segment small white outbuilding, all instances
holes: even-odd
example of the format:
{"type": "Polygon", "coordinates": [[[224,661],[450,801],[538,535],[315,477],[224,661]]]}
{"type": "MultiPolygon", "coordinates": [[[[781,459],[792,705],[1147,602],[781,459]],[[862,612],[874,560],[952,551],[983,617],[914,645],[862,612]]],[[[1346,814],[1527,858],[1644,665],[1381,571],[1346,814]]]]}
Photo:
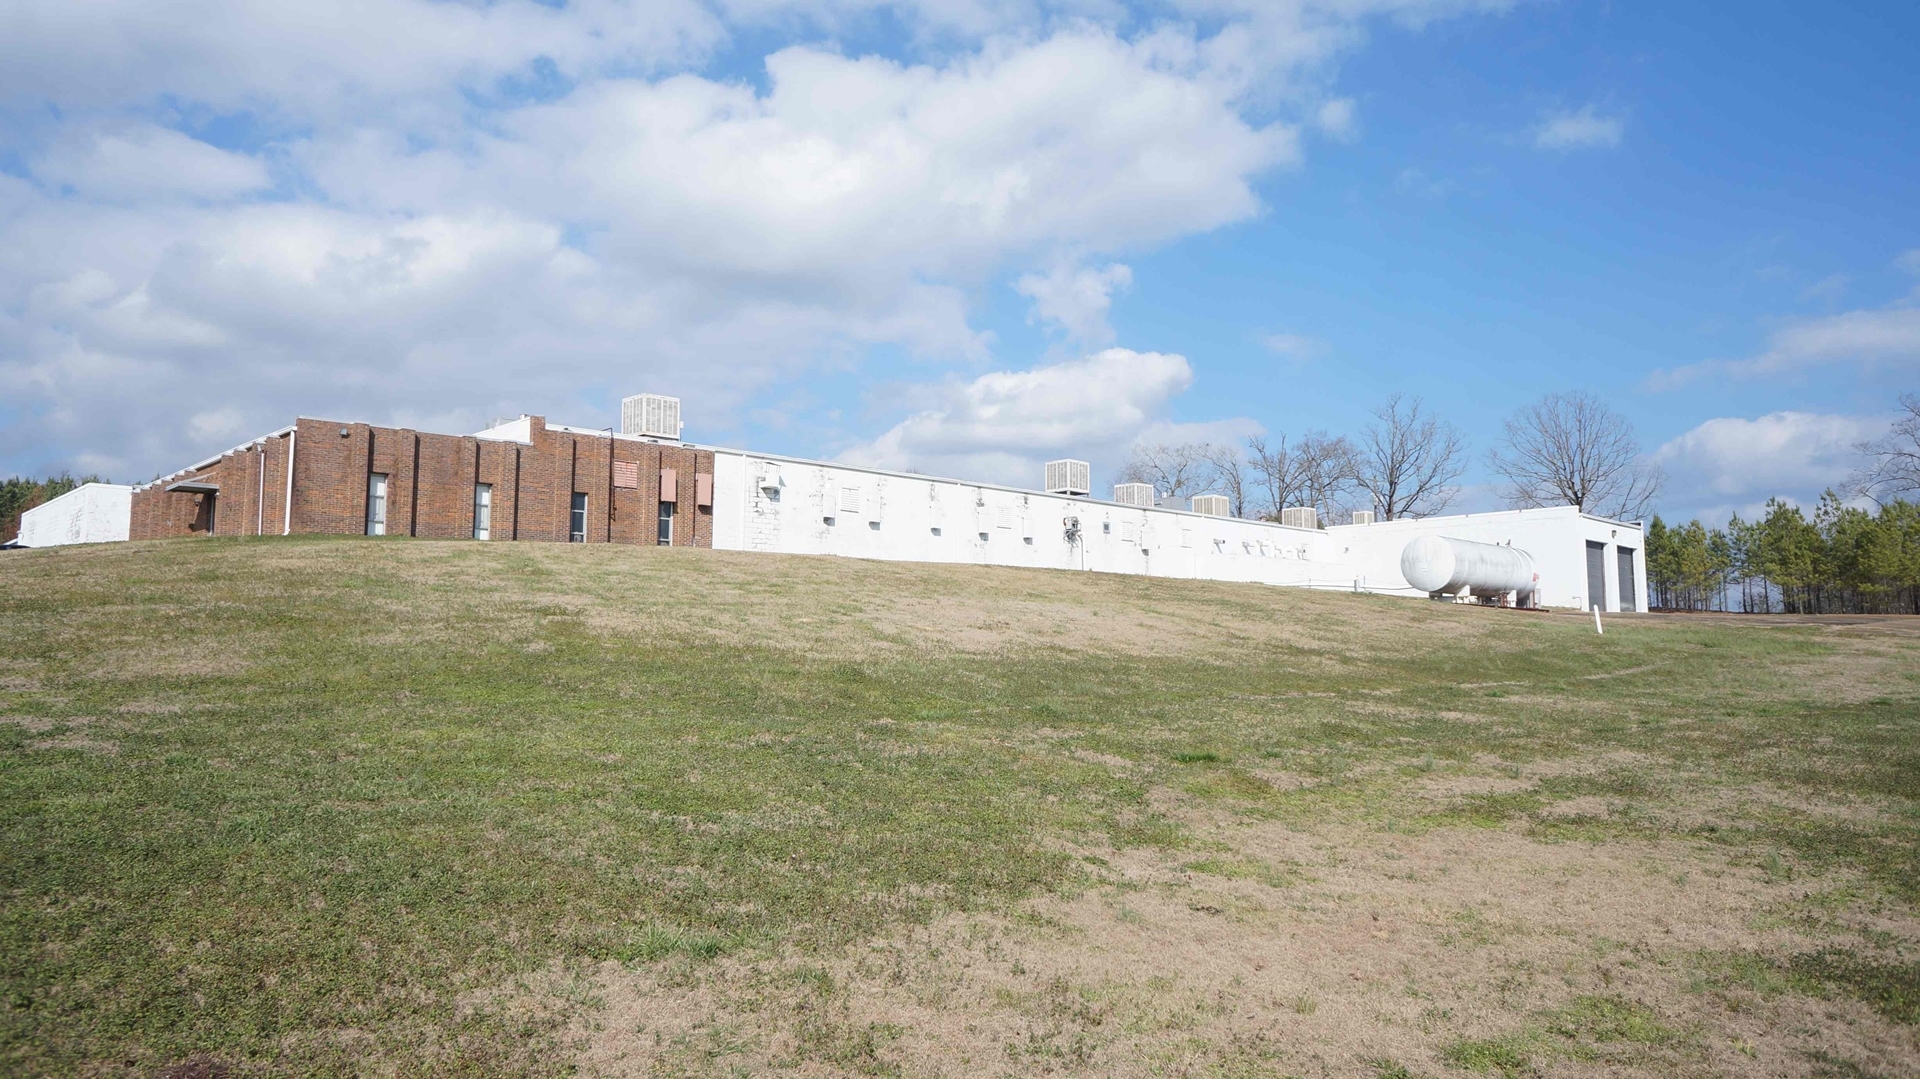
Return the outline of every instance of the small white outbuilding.
{"type": "Polygon", "coordinates": [[[129,539],[132,486],[104,483],[88,483],[22,513],[18,541],[22,547],[47,547],[72,544],[123,541],[129,539]]]}

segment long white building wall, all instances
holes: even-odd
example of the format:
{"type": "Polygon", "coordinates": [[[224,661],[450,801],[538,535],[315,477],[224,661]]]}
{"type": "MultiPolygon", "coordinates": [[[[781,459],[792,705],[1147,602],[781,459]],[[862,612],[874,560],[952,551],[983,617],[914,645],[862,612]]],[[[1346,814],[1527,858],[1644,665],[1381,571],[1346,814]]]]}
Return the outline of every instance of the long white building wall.
{"type": "Polygon", "coordinates": [[[23,547],[39,547],[128,540],[130,532],[131,485],[88,483],[22,513],[18,540],[23,547]]]}
{"type": "Polygon", "coordinates": [[[714,545],[721,549],[835,555],[878,559],[1052,568],[1323,587],[1353,588],[1354,577],[1347,562],[1331,557],[1332,540],[1322,531],[1159,508],[1132,507],[1103,501],[783,457],[715,449],[714,545]],[[1078,541],[1069,540],[1070,519],[1078,522],[1078,541]]]}
{"type": "Polygon", "coordinates": [[[1096,571],[1418,595],[1400,574],[1399,558],[1409,540],[1429,534],[1517,546],[1532,555],[1541,578],[1537,601],[1548,606],[1587,608],[1586,542],[1602,542],[1607,583],[1606,611],[1621,610],[1616,551],[1632,550],[1634,605],[1644,604],[1645,588],[1640,526],[1585,515],[1574,507],[1438,517],[1321,530],[1117,503],[715,447],[714,546],[718,549],[1096,571]],[[1078,540],[1069,537],[1070,520],[1078,523],[1078,540]]]}
{"type": "Polygon", "coordinates": [[[1644,610],[1646,590],[1642,526],[1585,514],[1577,507],[1569,506],[1435,517],[1328,528],[1327,534],[1337,542],[1338,557],[1352,565],[1365,590],[1418,595],[1400,572],[1400,555],[1409,541],[1423,534],[1516,547],[1532,556],[1539,579],[1536,602],[1544,606],[1589,609],[1598,599],[1604,611],[1644,610]],[[1606,596],[1589,595],[1587,544],[1600,543],[1606,596]],[[1622,550],[1631,554],[1630,591],[1622,591],[1619,562],[1622,550]]]}

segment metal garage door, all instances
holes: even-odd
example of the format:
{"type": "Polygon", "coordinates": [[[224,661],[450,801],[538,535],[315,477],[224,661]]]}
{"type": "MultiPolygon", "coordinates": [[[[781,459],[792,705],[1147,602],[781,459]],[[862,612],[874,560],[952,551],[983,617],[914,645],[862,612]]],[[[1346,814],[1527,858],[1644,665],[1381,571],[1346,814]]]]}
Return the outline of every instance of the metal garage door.
{"type": "Polygon", "coordinates": [[[1605,544],[1596,542],[1588,541],[1586,545],[1588,588],[1585,604],[1590,611],[1596,604],[1603,610],[1607,609],[1604,563],[1605,544]]]}
{"type": "Polygon", "coordinates": [[[1637,611],[1637,592],[1634,560],[1635,550],[1623,547],[1617,547],[1617,565],[1618,569],[1617,586],[1620,597],[1619,609],[1624,612],[1637,611]]]}

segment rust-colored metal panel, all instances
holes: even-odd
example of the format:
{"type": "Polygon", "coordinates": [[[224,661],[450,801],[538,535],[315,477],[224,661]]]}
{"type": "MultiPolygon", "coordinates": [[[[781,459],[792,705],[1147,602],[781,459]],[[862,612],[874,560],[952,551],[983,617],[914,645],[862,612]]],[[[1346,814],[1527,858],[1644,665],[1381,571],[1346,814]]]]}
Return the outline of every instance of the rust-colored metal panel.
{"type": "Polygon", "coordinates": [[[639,489],[639,468],[637,462],[628,462],[616,461],[613,465],[613,484],[615,488],[624,489],[639,489]]]}
{"type": "Polygon", "coordinates": [[[714,478],[711,474],[699,473],[696,477],[696,507],[711,507],[713,500],[713,482],[714,478]]]}
{"type": "Polygon", "coordinates": [[[677,503],[679,501],[677,491],[677,475],[676,470],[669,468],[662,468],[660,472],[660,501],[677,503]]]}

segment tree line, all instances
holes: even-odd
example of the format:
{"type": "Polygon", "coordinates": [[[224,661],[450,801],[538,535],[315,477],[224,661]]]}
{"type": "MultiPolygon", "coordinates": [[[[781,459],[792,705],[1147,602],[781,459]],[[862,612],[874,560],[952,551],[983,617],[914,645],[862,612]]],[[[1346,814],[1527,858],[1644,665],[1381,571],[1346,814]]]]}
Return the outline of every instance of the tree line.
{"type": "MultiPolygon", "coordinates": [[[[1312,507],[1323,525],[1349,522],[1355,511],[1372,511],[1380,521],[1443,513],[1459,495],[1458,481],[1471,464],[1467,442],[1456,426],[1430,414],[1421,398],[1395,393],[1372,412],[1373,421],[1356,436],[1332,435],[1323,430],[1249,438],[1242,444],[1200,443],[1137,445],[1120,475],[1122,482],[1150,483],[1162,497],[1177,500],[1205,493],[1226,495],[1233,515],[1278,521],[1284,508],[1312,507]]],[[[1662,487],[1661,471],[1643,459],[1630,422],[1595,396],[1582,392],[1551,393],[1505,420],[1502,437],[1486,456],[1487,467],[1504,481],[1505,502],[1514,509],[1576,504],[1597,515],[1623,520],[1640,520],[1662,487]]]]}
{"type": "Polygon", "coordinates": [[[99,476],[89,476],[77,479],[65,473],[42,480],[14,477],[0,480],[0,544],[11,542],[17,537],[22,513],[89,482],[102,482],[99,476]]]}
{"type": "Polygon", "coordinates": [[[1707,527],[1697,520],[1670,527],[1656,514],[1646,534],[1647,575],[1652,606],[1669,609],[1738,611],[1753,613],[1920,613],[1920,507],[1913,499],[1920,495],[1920,394],[1900,397],[1902,416],[1882,438],[1855,446],[1861,462],[1841,492],[1826,490],[1809,519],[1799,508],[1773,498],[1758,519],[1746,522],[1736,512],[1724,529],[1707,527]]]}

